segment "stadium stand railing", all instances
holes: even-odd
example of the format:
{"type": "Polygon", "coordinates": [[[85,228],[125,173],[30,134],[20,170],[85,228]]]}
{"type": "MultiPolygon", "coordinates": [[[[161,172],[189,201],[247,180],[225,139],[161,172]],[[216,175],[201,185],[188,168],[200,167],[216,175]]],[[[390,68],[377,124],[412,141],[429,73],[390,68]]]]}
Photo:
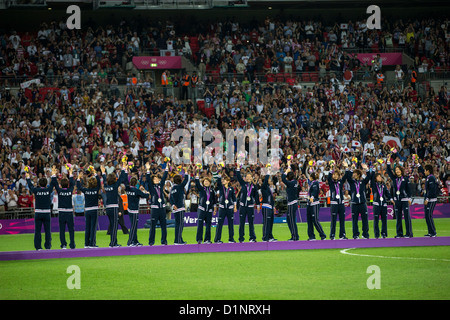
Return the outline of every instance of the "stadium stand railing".
{"type": "MultiPolygon", "coordinates": [[[[27,208],[16,208],[12,210],[0,211],[0,220],[5,219],[29,219],[34,217],[34,208],[29,207],[27,208]]],[[[139,210],[141,214],[150,214],[151,212],[150,205],[140,205],[139,210]]],[[[302,209],[306,208],[307,200],[303,198],[298,198],[298,207],[302,209]]],[[[423,204],[423,197],[412,197],[412,204],[419,205],[423,204]]],[[[329,207],[328,198],[326,197],[320,197],[319,200],[322,207],[329,207]]],[[[438,199],[438,203],[450,203],[450,198],[445,196],[439,196],[438,199]]],[[[100,205],[99,210],[99,215],[106,215],[105,207],[100,205]]],[[[58,215],[57,210],[52,210],[52,217],[57,217],[58,215]]],[[[370,201],[367,205],[371,205],[370,201]]],[[[258,211],[260,210],[258,206],[258,211]]]]}

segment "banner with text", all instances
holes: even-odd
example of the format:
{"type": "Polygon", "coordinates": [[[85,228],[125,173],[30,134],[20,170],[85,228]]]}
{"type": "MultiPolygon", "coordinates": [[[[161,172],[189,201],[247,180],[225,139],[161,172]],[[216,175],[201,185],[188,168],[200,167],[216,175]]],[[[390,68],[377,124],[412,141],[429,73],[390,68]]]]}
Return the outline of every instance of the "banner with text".
{"type": "MultiPolygon", "coordinates": [[[[0,220],[0,235],[5,234],[11,234],[34,233],[34,218],[28,219],[0,220]]],[[[450,204],[446,203],[437,203],[433,214],[434,218],[450,218],[450,204]]],[[[419,204],[410,206],[411,219],[424,219],[424,206],[419,204]]],[[[184,226],[189,227],[197,226],[197,212],[186,212],[184,218],[184,226]]],[[[98,221],[98,230],[105,233],[108,228],[109,222],[107,215],[100,215],[98,221]]],[[[85,216],[74,217],[74,227],[75,231],[85,231],[85,216]]],[[[319,212],[319,221],[331,221],[330,207],[322,207],[319,212]]],[[[138,228],[146,228],[146,225],[151,216],[150,214],[139,214],[138,228]]],[[[297,212],[297,223],[306,223],[306,208],[300,208],[297,212]]],[[[51,219],[51,232],[59,232],[59,227],[58,216],[51,219]]],[[[254,219],[254,224],[262,224],[262,214],[258,211],[254,219]]],[[[275,218],[275,223],[286,223],[286,214],[275,218]]],[[[345,215],[348,222],[352,220],[350,207],[346,207],[345,215]]],[[[393,219],[393,207],[388,205],[388,219],[393,219]]],[[[369,219],[373,220],[373,206],[368,206],[369,219]]],[[[212,216],[212,226],[215,227],[218,220],[217,214],[212,216]]],[[[234,214],[235,227],[238,227],[239,215],[238,212],[234,214]]],[[[129,229],[130,225],[129,215],[124,216],[125,224],[129,229]]],[[[175,220],[167,220],[169,228],[174,226],[175,220]]],[[[225,226],[228,222],[225,220],[225,226]]]]}
{"type": "MultiPolygon", "coordinates": [[[[382,65],[384,66],[389,65],[401,65],[402,63],[402,53],[379,53],[382,61],[382,65]]],[[[357,55],[357,59],[363,64],[373,65],[372,64],[372,60],[373,60],[377,57],[377,53],[358,53],[357,55]]]]}
{"type": "Polygon", "coordinates": [[[182,69],[182,61],[180,56],[136,56],[132,59],[134,66],[138,69],[182,69]]]}

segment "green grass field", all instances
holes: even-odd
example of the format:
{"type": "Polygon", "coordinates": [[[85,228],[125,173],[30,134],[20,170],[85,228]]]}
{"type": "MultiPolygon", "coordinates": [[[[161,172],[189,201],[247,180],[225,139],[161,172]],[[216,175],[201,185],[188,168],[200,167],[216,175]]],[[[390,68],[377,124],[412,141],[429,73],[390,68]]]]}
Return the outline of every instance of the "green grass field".
{"type": "MultiPolygon", "coordinates": [[[[352,255],[343,254],[340,249],[244,252],[201,253],[156,255],[14,261],[0,261],[0,273],[1,277],[0,296],[1,300],[20,299],[60,299],[107,300],[111,299],[200,300],[220,300],[351,299],[377,299],[448,300],[450,296],[450,249],[445,246],[430,247],[376,248],[351,250],[352,255]],[[71,274],[66,271],[71,264],[79,267],[81,289],[68,289],[66,283],[71,274]],[[380,271],[380,289],[368,289],[367,281],[371,274],[366,271],[372,265],[378,266],[380,271]]],[[[0,251],[33,250],[33,234],[0,236],[0,251]]],[[[435,219],[438,236],[450,236],[450,219],[435,219]]],[[[286,224],[275,224],[273,234],[279,240],[287,240],[290,235],[286,224]]],[[[422,237],[426,232],[425,220],[413,220],[413,229],[416,237],[422,237]]],[[[195,243],[195,228],[184,228],[184,239],[190,243],[195,243]]],[[[99,247],[107,247],[109,240],[104,230],[97,233],[99,247]]],[[[140,242],[147,245],[148,229],[140,229],[138,235],[140,242]]],[[[306,223],[298,223],[300,240],[306,240],[306,223]]],[[[76,232],[76,245],[83,248],[84,232],[76,232]]],[[[389,236],[395,235],[395,221],[389,220],[389,236]]],[[[118,239],[122,246],[126,244],[127,237],[119,230],[118,239]]],[[[59,248],[59,236],[56,232],[53,236],[53,248],[59,248]]],[[[169,244],[173,243],[174,229],[168,229],[169,244]]],[[[258,240],[261,236],[261,225],[256,225],[258,240]]],[[[322,223],[327,233],[330,223],[322,223]]],[[[351,229],[351,223],[347,222],[347,234],[351,229]]],[[[222,237],[226,240],[227,228],[222,237]]],[[[373,235],[371,223],[369,234],[373,235]]],[[[161,236],[158,230],[157,239],[161,236]]]]}

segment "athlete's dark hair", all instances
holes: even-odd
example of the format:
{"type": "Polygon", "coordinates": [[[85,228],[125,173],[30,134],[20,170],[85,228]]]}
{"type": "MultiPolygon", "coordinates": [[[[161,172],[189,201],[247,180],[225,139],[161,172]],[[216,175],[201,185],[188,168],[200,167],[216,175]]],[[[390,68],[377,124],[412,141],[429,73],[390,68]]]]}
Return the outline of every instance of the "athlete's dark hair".
{"type": "Polygon", "coordinates": [[[151,179],[152,177],[152,182],[154,178],[157,178],[162,179],[162,175],[160,173],[152,175],[151,179]]]}
{"type": "Polygon", "coordinates": [[[174,176],[173,180],[174,184],[180,184],[182,182],[182,178],[181,175],[178,174],[174,176]]]}
{"type": "Polygon", "coordinates": [[[397,169],[398,168],[401,172],[401,176],[404,176],[404,168],[401,166],[396,166],[394,170],[394,172],[396,168],[397,169]]]}
{"type": "Polygon", "coordinates": [[[46,178],[40,178],[38,181],[39,186],[42,187],[46,187],[48,182],[46,178]]]}
{"type": "Polygon", "coordinates": [[[316,172],[314,172],[310,174],[311,179],[313,180],[317,180],[319,178],[319,174],[316,172]]]}
{"type": "Polygon", "coordinates": [[[383,175],[380,173],[376,173],[374,177],[376,178],[374,179],[377,179],[379,175],[382,179],[383,180],[384,180],[383,175]]]}
{"type": "Polygon", "coordinates": [[[288,171],[287,178],[289,180],[293,180],[295,176],[294,172],[290,171],[289,173],[288,171]]]}
{"type": "Polygon", "coordinates": [[[97,186],[97,179],[94,177],[90,177],[88,180],[88,188],[96,188],[97,186]]]}
{"type": "Polygon", "coordinates": [[[66,178],[62,178],[60,182],[62,188],[68,188],[69,186],[69,180],[66,178]]]}
{"type": "Polygon", "coordinates": [[[106,181],[107,179],[107,184],[110,185],[114,184],[117,180],[117,178],[115,174],[114,173],[110,173],[110,175],[109,173],[107,177],[106,181]]]}
{"type": "Polygon", "coordinates": [[[132,177],[130,180],[130,185],[132,186],[136,186],[138,181],[139,180],[135,177],[132,177]]]}

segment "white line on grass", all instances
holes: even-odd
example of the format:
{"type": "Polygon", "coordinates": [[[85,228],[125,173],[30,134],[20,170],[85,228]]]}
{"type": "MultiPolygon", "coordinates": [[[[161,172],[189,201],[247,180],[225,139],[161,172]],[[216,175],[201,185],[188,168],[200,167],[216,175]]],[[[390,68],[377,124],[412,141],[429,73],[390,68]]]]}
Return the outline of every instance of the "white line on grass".
{"type": "Polygon", "coordinates": [[[352,253],[348,252],[348,250],[357,249],[355,248],[349,248],[341,250],[340,249],[340,253],[348,255],[359,256],[370,257],[383,258],[394,259],[413,260],[420,260],[437,261],[441,261],[450,262],[450,259],[445,259],[427,258],[407,257],[400,257],[384,256],[374,255],[362,254],[352,253]]]}

